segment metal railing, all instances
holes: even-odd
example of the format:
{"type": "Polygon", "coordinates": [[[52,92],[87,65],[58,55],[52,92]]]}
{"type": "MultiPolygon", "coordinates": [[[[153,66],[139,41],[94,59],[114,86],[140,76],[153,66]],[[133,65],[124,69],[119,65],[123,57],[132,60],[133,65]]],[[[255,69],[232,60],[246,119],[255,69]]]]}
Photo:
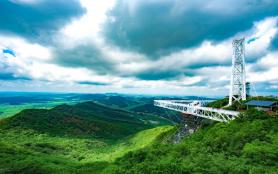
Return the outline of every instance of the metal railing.
{"type": "Polygon", "coordinates": [[[187,114],[195,115],[196,116],[221,122],[228,122],[238,117],[239,113],[240,112],[235,111],[231,111],[222,109],[207,107],[202,106],[202,102],[194,101],[196,102],[188,102],[176,100],[154,100],[154,105],[160,107],[168,109],[173,110],[187,114]]]}

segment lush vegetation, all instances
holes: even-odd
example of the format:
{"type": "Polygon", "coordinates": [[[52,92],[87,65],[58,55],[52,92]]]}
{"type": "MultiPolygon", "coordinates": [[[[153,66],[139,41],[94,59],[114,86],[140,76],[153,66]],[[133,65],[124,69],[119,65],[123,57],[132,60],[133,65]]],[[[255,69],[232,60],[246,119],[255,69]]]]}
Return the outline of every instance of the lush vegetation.
{"type": "Polygon", "coordinates": [[[59,101],[50,101],[48,102],[43,102],[33,103],[15,104],[10,104],[6,103],[4,104],[0,104],[0,119],[10,117],[18,113],[23,110],[28,109],[50,109],[58,105],[64,104],[65,103],[70,104],[74,104],[77,102],[59,101]]]}
{"type": "Polygon", "coordinates": [[[218,123],[210,126],[204,127],[189,137],[184,139],[180,144],[171,144],[167,143],[154,145],[134,152],[130,152],[122,158],[117,159],[115,163],[107,168],[102,172],[107,173],[180,173],[238,173],[277,173],[278,169],[278,116],[268,116],[265,112],[254,110],[249,110],[239,119],[237,119],[228,124],[218,123]]]}
{"type": "Polygon", "coordinates": [[[11,130],[0,130],[0,136],[1,140],[0,145],[0,173],[24,173],[28,174],[33,173],[88,173],[99,173],[103,168],[107,167],[109,163],[122,156],[128,152],[140,149],[152,144],[159,138],[162,133],[167,132],[173,128],[170,126],[160,127],[142,131],[136,134],[117,141],[116,140],[112,141],[108,139],[82,138],[77,137],[55,136],[44,134],[31,130],[21,130],[17,129],[11,130]]]}
{"type": "Polygon", "coordinates": [[[85,102],[74,105],[60,105],[51,109],[32,109],[24,110],[12,117],[0,120],[0,173],[95,173],[101,170],[114,160],[130,151],[139,149],[152,144],[160,137],[163,132],[167,132],[174,127],[168,126],[153,128],[155,126],[172,124],[166,119],[151,115],[141,114],[110,108],[91,102],[85,102]]]}
{"type": "Polygon", "coordinates": [[[43,93],[22,93],[16,92],[14,93],[10,92],[4,93],[6,92],[0,92],[0,119],[2,118],[6,118],[14,115],[25,109],[49,109],[54,107],[65,103],[70,104],[74,104],[78,102],[85,101],[84,99],[81,99],[73,97],[73,94],[65,94],[43,93]]]}
{"type": "Polygon", "coordinates": [[[112,108],[135,112],[149,115],[151,114],[153,118],[160,116],[170,119],[176,122],[180,122],[180,114],[170,111],[153,106],[153,100],[158,98],[139,96],[124,95],[114,94],[66,94],[44,93],[19,93],[21,92],[12,93],[0,92],[0,119],[9,117],[14,115],[25,109],[50,109],[58,105],[64,104],[68,104],[72,105],[78,103],[88,101],[92,101],[101,105],[106,106],[112,108]]]}
{"type": "MultiPolygon", "coordinates": [[[[256,100],[273,101],[278,101],[278,98],[273,96],[258,96],[256,97],[249,97],[245,100],[247,101],[235,102],[234,102],[232,106],[227,106],[229,101],[229,98],[225,98],[218,100],[215,101],[208,104],[208,107],[219,108],[223,108],[229,110],[245,111],[247,108],[248,107],[244,104],[252,100],[256,100]]],[[[275,110],[277,110],[276,108],[275,110]]]]}
{"type": "Polygon", "coordinates": [[[60,105],[52,109],[47,110],[45,109],[30,109],[24,110],[12,117],[2,120],[2,129],[30,129],[38,132],[39,133],[46,133],[51,135],[87,137],[104,138],[116,139],[124,137],[145,129],[151,128],[155,125],[169,124],[168,120],[158,117],[156,117],[133,113],[117,109],[110,108],[91,102],[85,102],[74,105],[60,105]]]}
{"type": "MultiPolygon", "coordinates": [[[[151,99],[137,98],[106,97],[99,95],[93,97],[99,104],[92,102],[86,102],[69,105],[63,104],[50,109],[32,109],[24,110],[12,117],[0,120],[0,173],[58,173],[89,173],[120,174],[165,173],[243,173],[277,173],[278,169],[278,114],[271,114],[261,111],[244,109],[244,104],[236,104],[229,108],[246,111],[239,118],[229,123],[204,122],[197,132],[185,138],[179,144],[174,144],[170,141],[176,129],[174,126],[166,126],[172,123],[154,114],[166,114],[149,105],[151,99]],[[118,105],[113,103],[121,101],[118,105]],[[125,110],[120,110],[121,105],[125,110]],[[107,107],[109,104],[112,108],[107,107]]],[[[210,104],[211,106],[220,108],[226,106],[227,98],[210,104]]],[[[92,96],[83,96],[79,100],[85,100],[92,96]]]]}

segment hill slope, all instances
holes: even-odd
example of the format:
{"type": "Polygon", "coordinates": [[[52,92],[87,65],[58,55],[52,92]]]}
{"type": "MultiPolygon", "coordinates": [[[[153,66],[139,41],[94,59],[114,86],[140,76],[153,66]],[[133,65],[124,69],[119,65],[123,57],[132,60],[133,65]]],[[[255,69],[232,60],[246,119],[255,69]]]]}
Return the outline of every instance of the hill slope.
{"type": "Polygon", "coordinates": [[[155,126],[169,124],[167,120],[153,115],[139,114],[134,113],[117,109],[110,108],[91,102],[85,102],[74,105],[61,105],[49,110],[45,109],[32,109],[24,110],[12,117],[0,120],[0,173],[59,173],[98,173],[111,162],[129,152],[145,147],[154,143],[161,133],[167,132],[173,128],[168,126],[153,128],[155,126]]]}
{"type": "Polygon", "coordinates": [[[218,173],[271,173],[275,174],[278,170],[278,116],[270,116],[265,113],[254,110],[250,110],[240,119],[235,120],[228,124],[218,123],[201,129],[189,137],[184,139],[182,143],[175,145],[167,143],[162,144],[160,143],[144,149],[129,153],[122,158],[118,159],[115,163],[102,172],[105,173],[164,173],[209,173],[213,174],[218,173]]]}
{"type": "MultiPolygon", "coordinates": [[[[103,138],[120,138],[137,132],[144,129],[154,127],[151,123],[143,119],[147,119],[148,118],[137,114],[121,110],[105,107],[92,102],[84,102],[72,106],[68,105],[61,105],[49,110],[43,109],[32,109],[24,110],[12,117],[2,121],[1,127],[7,129],[21,129],[21,128],[34,130],[40,133],[47,133],[53,135],[82,136],[87,136],[103,138]]],[[[167,121],[161,119],[163,123],[167,121]]]]}
{"type": "Polygon", "coordinates": [[[169,120],[171,120],[176,123],[181,123],[182,121],[182,117],[181,113],[177,112],[162,108],[155,106],[154,107],[153,100],[152,102],[135,106],[129,109],[130,111],[139,113],[143,113],[157,115],[161,116],[169,120]]]}
{"type": "Polygon", "coordinates": [[[91,102],[85,102],[73,106],[61,105],[49,110],[26,110],[8,119],[0,120],[0,173],[106,173],[123,173],[133,174],[140,173],[209,173],[213,174],[218,173],[276,173],[278,169],[278,116],[255,110],[248,110],[242,117],[227,124],[221,123],[215,123],[201,127],[198,131],[186,138],[180,144],[173,144],[167,141],[174,131],[174,127],[168,126],[146,129],[154,126],[152,119],[157,119],[160,125],[165,124],[165,120],[149,115],[108,108],[91,102]]]}
{"type": "Polygon", "coordinates": [[[0,130],[0,173],[9,173],[32,174],[32,173],[39,174],[63,174],[80,173],[85,174],[100,173],[109,163],[122,156],[128,152],[140,149],[150,145],[157,141],[160,135],[172,129],[170,125],[161,127],[144,130],[136,134],[117,141],[108,142],[98,139],[88,138],[53,136],[46,134],[40,134],[31,130],[0,130]]]}

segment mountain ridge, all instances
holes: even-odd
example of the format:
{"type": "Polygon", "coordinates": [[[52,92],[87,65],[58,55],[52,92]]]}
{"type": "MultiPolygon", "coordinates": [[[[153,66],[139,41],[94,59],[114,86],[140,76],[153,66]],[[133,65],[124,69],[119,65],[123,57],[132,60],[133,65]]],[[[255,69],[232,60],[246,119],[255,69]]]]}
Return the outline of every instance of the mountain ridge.
{"type": "Polygon", "coordinates": [[[41,133],[47,133],[55,135],[80,136],[93,136],[105,138],[106,137],[114,138],[118,138],[130,135],[141,130],[154,127],[153,125],[141,119],[140,114],[130,112],[103,106],[90,101],[87,102],[79,103],[75,105],[67,105],[65,104],[57,106],[51,109],[30,109],[24,110],[12,117],[5,119],[1,121],[1,127],[6,129],[19,128],[32,129],[41,133]]]}

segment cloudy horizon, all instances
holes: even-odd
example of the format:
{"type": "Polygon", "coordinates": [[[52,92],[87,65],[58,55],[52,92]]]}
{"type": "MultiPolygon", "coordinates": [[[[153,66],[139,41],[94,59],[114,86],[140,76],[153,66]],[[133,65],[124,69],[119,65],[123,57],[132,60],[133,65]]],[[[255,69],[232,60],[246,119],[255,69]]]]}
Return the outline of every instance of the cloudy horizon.
{"type": "Polygon", "coordinates": [[[246,41],[246,63],[247,81],[252,84],[251,92],[259,94],[278,95],[278,2],[274,0],[243,0],[236,3],[231,0],[216,0],[205,2],[198,0],[108,0],[103,1],[81,0],[58,0],[54,1],[40,0],[6,0],[0,2],[0,91],[66,92],[107,93],[111,92],[132,94],[218,96],[228,95],[229,88],[232,56],[232,39],[245,37],[246,41]]]}

